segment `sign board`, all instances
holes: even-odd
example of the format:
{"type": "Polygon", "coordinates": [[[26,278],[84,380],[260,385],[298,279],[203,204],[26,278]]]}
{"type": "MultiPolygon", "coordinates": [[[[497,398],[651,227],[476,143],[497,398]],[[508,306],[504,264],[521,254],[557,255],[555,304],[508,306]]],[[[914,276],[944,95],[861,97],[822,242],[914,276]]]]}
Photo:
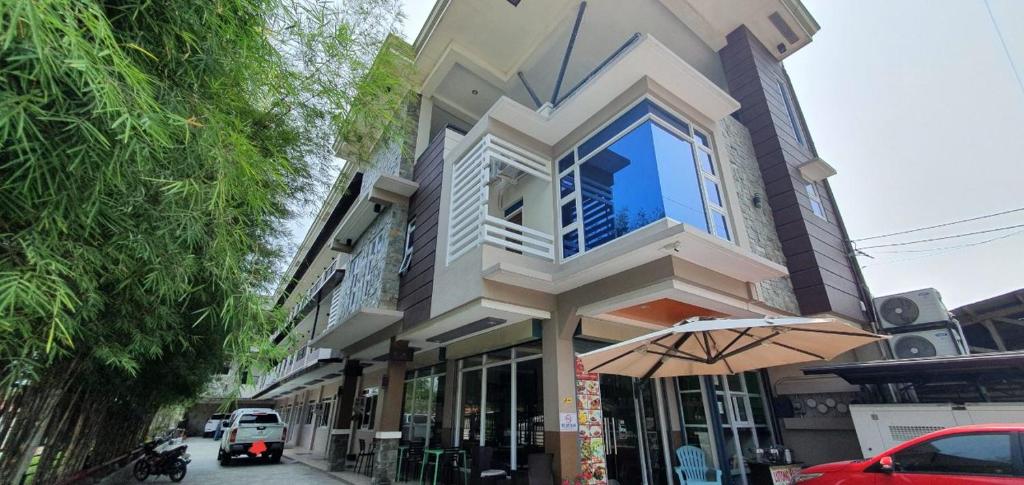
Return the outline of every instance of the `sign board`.
{"type": "Polygon", "coordinates": [[[599,375],[585,372],[582,362],[578,357],[575,364],[576,368],[576,390],[577,416],[574,420],[578,431],[577,441],[580,458],[580,483],[584,485],[608,485],[605,443],[605,434],[599,375]]]}
{"type": "Polygon", "coordinates": [[[571,412],[569,413],[560,413],[560,431],[565,432],[574,432],[578,431],[578,422],[576,413],[571,412]]]}
{"type": "Polygon", "coordinates": [[[797,476],[799,474],[802,467],[799,465],[786,465],[782,466],[773,466],[769,468],[773,485],[790,485],[794,484],[797,476]]]}

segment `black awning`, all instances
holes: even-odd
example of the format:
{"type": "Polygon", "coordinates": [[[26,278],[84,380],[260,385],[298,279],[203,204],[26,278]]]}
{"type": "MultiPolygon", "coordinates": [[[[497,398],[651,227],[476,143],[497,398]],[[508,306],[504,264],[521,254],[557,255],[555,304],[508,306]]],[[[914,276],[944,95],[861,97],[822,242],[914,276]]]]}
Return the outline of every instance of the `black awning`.
{"type": "Polygon", "coordinates": [[[973,383],[995,380],[1013,380],[1024,379],[1024,351],[1016,351],[954,356],[860,362],[804,368],[803,372],[808,375],[827,374],[835,374],[852,384],[924,383],[955,382],[973,383]]]}

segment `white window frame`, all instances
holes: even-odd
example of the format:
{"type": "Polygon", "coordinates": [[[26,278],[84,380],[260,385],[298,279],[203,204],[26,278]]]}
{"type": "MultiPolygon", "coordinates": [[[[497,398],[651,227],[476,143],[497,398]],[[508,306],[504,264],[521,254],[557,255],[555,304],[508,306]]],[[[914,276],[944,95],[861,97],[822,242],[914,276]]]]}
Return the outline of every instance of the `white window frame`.
{"type": "Polygon", "coordinates": [[[558,235],[555,239],[559,261],[568,261],[587,253],[582,221],[583,217],[580,166],[649,120],[656,123],[658,127],[690,144],[693,152],[694,166],[702,199],[709,234],[726,241],[735,243],[735,225],[728,207],[728,194],[720,176],[722,168],[716,155],[715,144],[711,131],[698,126],[689,118],[648,96],[642,96],[612,116],[605,122],[576,143],[572,148],[555,157],[553,167],[556,175],[553,182],[554,197],[558,202],[555,210],[558,235]],[[627,112],[644,102],[648,102],[658,107],[688,126],[690,132],[684,132],[665,119],[653,113],[647,113],[589,152],[582,160],[579,156],[579,146],[616,121],[627,112]],[[564,251],[563,238],[575,229],[578,249],[574,255],[566,257],[564,251]],[[575,203],[576,216],[574,222],[562,226],[562,206],[571,202],[575,203]],[[721,205],[715,204],[709,199],[705,181],[716,184],[722,201],[721,205]],[[573,189],[566,197],[561,197],[561,179],[571,174],[573,178],[573,189]],[[720,214],[725,220],[727,238],[720,238],[714,214],[720,214]],[[700,152],[710,155],[713,174],[704,170],[700,164],[700,152]],[[558,163],[567,156],[572,156],[573,163],[562,171],[558,163]],[[706,146],[697,140],[696,132],[703,136],[710,146],[706,146]]]}
{"type": "Polygon", "coordinates": [[[805,192],[810,200],[810,208],[812,213],[816,216],[828,222],[828,219],[824,204],[820,196],[820,192],[818,189],[817,183],[813,182],[809,182],[805,180],[805,192]]]}
{"type": "Polygon", "coordinates": [[[364,389],[362,394],[363,401],[360,419],[360,429],[365,430],[370,430],[375,429],[377,409],[380,387],[369,387],[364,389]],[[373,427],[370,426],[372,420],[373,427]]]}
{"type": "Polygon", "coordinates": [[[398,275],[404,275],[408,270],[411,264],[411,261],[414,248],[414,234],[416,227],[416,217],[409,218],[407,225],[403,258],[398,271],[398,275]]]}
{"type": "Polygon", "coordinates": [[[793,102],[790,96],[789,90],[786,85],[782,80],[777,80],[777,85],[785,107],[786,109],[791,129],[794,136],[799,145],[804,146],[805,144],[793,102]]]}
{"type": "Polygon", "coordinates": [[[485,446],[486,439],[487,373],[488,368],[503,365],[510,365],[511,381],[510,404],[513,411],[510,416],[509,430],[510,462],[511,471],[518,468],[517,460],[518,418],[516,410],[517,400],[517,363],[533,360],[541,359],[543,355],[538,353],[532,353],[520,356],[517,347],[511,347],[510,359],[489,362],[488,353],[495,352],[503,349],[495,349],[481,355],[481,365],[464,367],[464,359],[459,360],[456,402],[456,417],[454,431],[454,447],[460,447],[462,439],[461,434],[463,402],[462,404],[463,378],[467,371],[481,370],[480,417],[480,429],[479,446],[485,446]]]}

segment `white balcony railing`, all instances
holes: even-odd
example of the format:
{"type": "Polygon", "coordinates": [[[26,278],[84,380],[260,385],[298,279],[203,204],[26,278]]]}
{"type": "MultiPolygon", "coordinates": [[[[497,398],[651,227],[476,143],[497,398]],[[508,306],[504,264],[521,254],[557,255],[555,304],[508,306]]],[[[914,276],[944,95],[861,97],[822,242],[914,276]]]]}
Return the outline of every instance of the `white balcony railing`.
{"type": "Polygon", "coordinates": [[[257,379],[256,388],[260,391],[264,390],[281,379],[301,370],[313,365],[322,359],[327,359],[340,355],[334,350],[327,348],[323,348],[311,347],[307,345],[300,348],[295,352],[283,360],[266,374],[262,375],[257,379]]]}
{"type": "Polygon", "coordinates": [[[292,307],[289,314],[287,321],[291,322],[302,315],[300,315],[319,290],[322,289],[336,272],[343,268],[337,257],[335,258],[316,279],[310,287],[292,307]]]}
{"type": "Polygon", "coordinates": [[[453,164],[452,174],[447,259],[449,263],[483,242],[514,252],[535,256],[550,261],[554,261],[554,238],[550,234],[502,219],[489,214],[488,203],[492,183],[503,178],[515,180],[521,175],[534,177],[550,183],[550,166],[548,161],[492,134],[487,134],[464,156],[453,164]]]}

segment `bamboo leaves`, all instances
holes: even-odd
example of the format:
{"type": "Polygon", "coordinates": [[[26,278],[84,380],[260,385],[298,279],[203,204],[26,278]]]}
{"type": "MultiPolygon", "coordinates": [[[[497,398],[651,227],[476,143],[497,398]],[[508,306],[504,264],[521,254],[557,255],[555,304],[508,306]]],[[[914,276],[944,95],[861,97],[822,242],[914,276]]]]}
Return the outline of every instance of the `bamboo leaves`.
{"type": "MultiPolygon", "coordinates": [[[[103,453],[116,451],[88,436],[94,425],[76,412],[105,412],[78,405],[69,396],[109,399],[111,412],[133,415],[132,425],[143,427],[161,405],[194,398],[228,359],[245,369],[260,367],[280,353],[268,340],[282,321],[263,296],[278,283],[274,270],[280,263],[283,220],[304,203],[319,199],[335,169],[334,147],[338,132],[369,134],[361,139],[387,139],[399,124],[389,108],[409,90],[401,69],[368,73],[376,49],[396,25],[396,0],[350,0],[339,4],[286,0],[0,0],[0,365],[1,403],[47,403],[46,430],[76,437],[65,442],[18,428],[13,419],[0,419],[0,482],[8,483],[25,445],[3,437],[32,437],[59,451],[71,446],[97,447],[103,453]],[[56,381],[70,394],[42,392],[56,381]],[[72,367],[78,380],[61,380],[72,367]]],[[[74,449],[69,460],[54,460],[52,478],[81,465],[85,455],[74,449]]],[[[28,416],[35,410],[10,405],[4,414],[28,416]]],[[[136,432],[102,437],[119,445],[136,432]]]]}

